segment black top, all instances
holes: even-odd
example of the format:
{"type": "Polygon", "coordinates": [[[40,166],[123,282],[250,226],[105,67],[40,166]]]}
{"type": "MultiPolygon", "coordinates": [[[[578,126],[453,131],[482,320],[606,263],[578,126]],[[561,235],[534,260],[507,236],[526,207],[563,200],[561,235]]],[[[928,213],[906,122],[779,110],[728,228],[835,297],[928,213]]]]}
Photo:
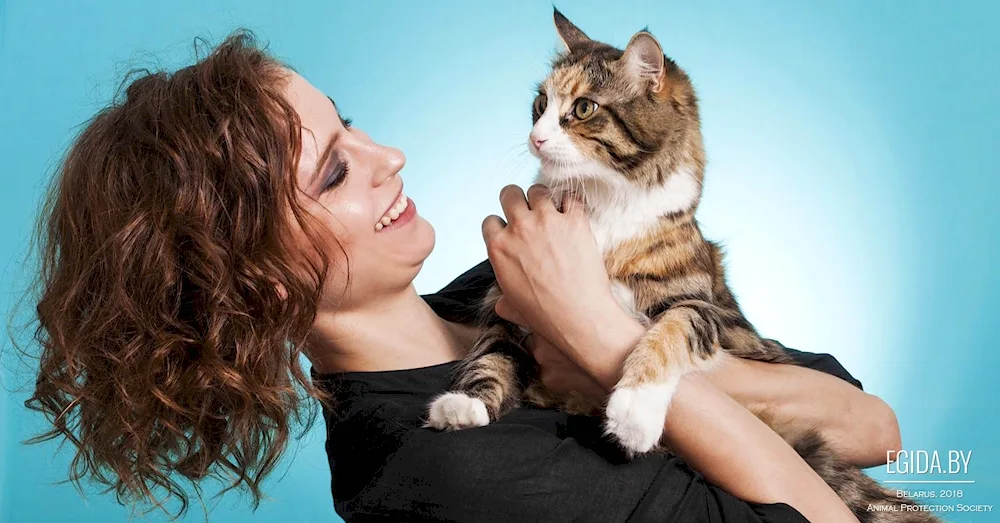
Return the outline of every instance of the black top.
{"type": "MultiPolygon", "coordinates": [[[[396,522],[447,521],[477,523],[498,522],[654,522],[675,521],[724,522],[805,522],[805,518],[787,504],[763,505],[743,502],[713,485],[681,459],[670,455],[647,455],[628,461],[611,441],[602,436],[600,419],[535,408],[520,408],[485,427],[444,433],[422,427],[428,403],[437,395],[448,390],[455,361],[418,369],[312,375],[316,384],[334,393],[338,405],[335,411],[323,410],[328,432],[326,447],[332,474],[332,487],[335,509],[347,522],[396,522]]],[[[440,316],[451,321],[472,321],[476,306],[494,280],[492,268],[484,261],[437,293],[423,297],[440,316]]],[[[860,386],[833,357],[788,350],[800,364],[838,376],[860,386]]]]}

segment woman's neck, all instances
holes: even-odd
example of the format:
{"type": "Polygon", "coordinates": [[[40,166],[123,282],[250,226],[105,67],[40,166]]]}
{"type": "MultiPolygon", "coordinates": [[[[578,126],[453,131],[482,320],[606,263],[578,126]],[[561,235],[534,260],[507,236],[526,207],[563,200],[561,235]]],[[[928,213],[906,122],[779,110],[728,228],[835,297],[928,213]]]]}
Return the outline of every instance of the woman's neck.
{"type": "Polygon", "coordinates": [[[372,303],[361,309],[320,312],[313,326],[308,353],[313,365],[318,372],[371,371],[398,370],[430,366],[460,359],[471,345],[474,337],[474,331],[472,327],[449,322],[437,316],[411,285],[403,292],[372,303]]]}

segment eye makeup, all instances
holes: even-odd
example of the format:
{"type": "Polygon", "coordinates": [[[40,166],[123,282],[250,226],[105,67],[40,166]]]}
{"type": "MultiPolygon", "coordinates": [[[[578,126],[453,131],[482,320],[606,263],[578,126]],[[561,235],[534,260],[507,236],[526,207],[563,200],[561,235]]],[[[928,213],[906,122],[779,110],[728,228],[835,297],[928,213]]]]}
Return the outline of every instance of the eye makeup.
{"type": "MultiPolygon", "coordinates": [[[[342,185],[349,173],[349,166],[346,161],[338,160],[338,161],[324,179],[319,193],[322,194],[342,185]]],[[[338,115],[345,130],[350,131],[352,122],[351,118],[340,116],[338,110],[338,115]]],[[[331,97],[327,96],[335,110],[337,110],[336,104],[331,97]]]]}
{"type": "Polygon", "coordinates": [[[338,162],[333,169],[324,180],[320,193],[322,194],[343,184],[349,172],[349,165],[343,161],[338,161],[338,162]]]}

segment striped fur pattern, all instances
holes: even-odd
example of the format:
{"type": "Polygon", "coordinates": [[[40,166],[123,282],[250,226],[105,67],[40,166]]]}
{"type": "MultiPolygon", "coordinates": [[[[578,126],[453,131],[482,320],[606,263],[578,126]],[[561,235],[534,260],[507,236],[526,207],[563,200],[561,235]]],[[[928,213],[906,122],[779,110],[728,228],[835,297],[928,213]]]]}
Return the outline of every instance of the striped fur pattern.
{"type": "MultiPolygon", "coordinates": [[[[549,77],[538,86],[528,147],[542,162],[538,181],[548,186],[558,198],[566,190],[582,195],[618,301],[649,329],[626,359],[620,380],[605,406],[589,404],[580,398],[558,398],[535,382],[536,366],[523,346],[525,332],[495,315],[494,305],[500,291],[495,287],[481,308],[481,337],[460,366],[453,391],[432,402],[428,425],[448,431],[487,424],[523,401],[584,413],[605,413],[607,432],[631,455],[662,449],[659,442],[674,390],[683,374],[713,365],[722,350],[739,357],[768,362],[791,363],[781,346],[762,338],[745,317],[726,282],[721,248],[703,237],[694,215],[700,200],[705,163],[696,97],[688,76],[664,54],[655,38],[645,30],[636,34],[623,51],[590,39],[556,10],[554,21],[567,50],[555,59],[549,77]]],[[[840,461],[814,433],[775,425],[863,521],[933,521],[915,512],[869,512],[868,504],[897,504],[910,501],[896,498],[854,467],[840,461]]]]}

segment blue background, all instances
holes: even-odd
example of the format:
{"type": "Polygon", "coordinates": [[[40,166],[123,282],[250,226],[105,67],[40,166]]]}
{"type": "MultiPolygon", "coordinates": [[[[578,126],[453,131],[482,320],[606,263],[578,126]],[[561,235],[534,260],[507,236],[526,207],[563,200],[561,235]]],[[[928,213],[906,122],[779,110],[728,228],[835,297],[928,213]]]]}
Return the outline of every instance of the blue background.
{"type": "MultiPolygon", "coordinates": [[[[1000,185],[996,157],[1000,132],[1000,38],[997,2],[832,1],[828,2],[618,2],[563,2],[562,11],[593,37],[623,47],[633,32],[648,25],[668,53],[690,73],[700,94],[709,166],[700,218],[707,236],[726,242],[732,284],[750,318],[764,334],[803,350],[831,353],[899,414],[906,449],[973,450],[963,502],[1000,504],[1000,464],[996,326],[1000,323],[997,226],[1000,185]]],[[[486,256],[478,230],[481,217],[499,210],[495,193],[508,182],[529,183],[536,165],[525,148],[533,84],[543,78],[556,43],[549,2],[391,2],[271,1],[73,2],[0,0],[0,266],[3,270],[0,312],[10,311],[30,272],[23,255],[41,191],[81,123],[106,102],[130,65],[174,67],[190,62],[195,35],[217,42],[236,26],[250,27],[271,44],[271,50],[336,99],[343,111],[377,140],[402,148],[408,156],[407,191],[438,232],[438,245],[417,281],[419,291],[430,292],[486,256]]],[[[52,485],[63,477],[70,454],[53,445],[23,446],[18,443],[43,426],[21,406],[30,375],[12,356],[5,341],[0,443],[0,519],[4,522],[100,522],[125,520],[128,511],[91,491],[85,501],[68,485],[52,485]]],[[[295,446],[266,486],[271,497],[253,517],[258,521],[338,521],[332,510],[321,423],[295,446]]],[[[216,505],[211,522],[242,521],[249,517],[245,499],[231,494],[216,505]]],[[[947,516],[950,521],[995,521],[995,514],[947,516]]],[[[183,521],[203,521],[197,505],[183,521]]]]}

